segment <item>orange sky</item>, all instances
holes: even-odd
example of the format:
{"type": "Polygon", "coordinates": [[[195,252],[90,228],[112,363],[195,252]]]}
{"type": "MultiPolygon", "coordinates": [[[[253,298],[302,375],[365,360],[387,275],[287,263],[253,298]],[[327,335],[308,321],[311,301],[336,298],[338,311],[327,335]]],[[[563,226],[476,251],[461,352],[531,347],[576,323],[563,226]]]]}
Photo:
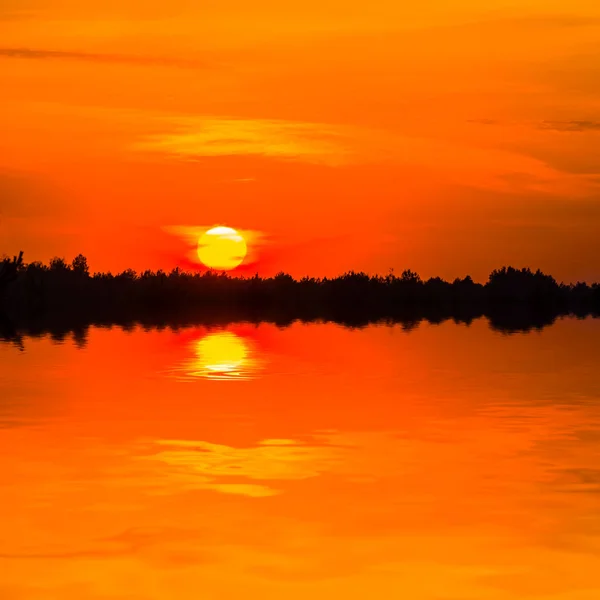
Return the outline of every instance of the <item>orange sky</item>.
{"type": "Polygon", "coordinates": [[[354,268],[379,273],[411,267],[426,276],[454,277],[468,272],[480,280],[500,264],[539,267],[564,280],[600,279],[600,132],[600,5],[594,0],[459,1],[429,0],[412,4],[393,1],[294,0],[290,2],[226,0],[211,2],[136,0],[2,0],[0,12],[0,254],[24,250],[29,260],[86,253],[94,270],[187,265],[188,242],[172,232],[182,228],[224,224],[257,233],[248,271],[327,275],[354,268]]]}

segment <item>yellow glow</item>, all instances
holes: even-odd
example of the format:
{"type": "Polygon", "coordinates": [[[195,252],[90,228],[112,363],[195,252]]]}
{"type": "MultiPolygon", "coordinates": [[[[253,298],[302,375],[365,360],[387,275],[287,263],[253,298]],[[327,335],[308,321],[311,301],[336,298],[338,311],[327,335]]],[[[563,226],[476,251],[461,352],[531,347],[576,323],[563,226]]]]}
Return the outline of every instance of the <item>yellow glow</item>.
{"type": "Polygon", "coordinates": [[[176,121],[177,131],[160,135],[151,135],[131,147],[135,150],[162,153],[167,156],[185,156],[208,157],[250,155],[283,159],[292,159],[309,163],[336,165],[346,164],[350,159],[348,144],[352,134],[357,135],[352,127],[320,123],[286,120],[206,118],[200,117],[176,121]]]}
{"type": "Polygon", "coordinates": [[[314,478],[325,472],[331,471],[344,461],[343,451],[336,447],[300,444],[293,440],[264,440],[254,446],[241,448],[201,441],[181,440],[159,440],[156,445],[163,448],[152,456],[150,460],[157,460],[169,466],[173,470],[169,474],[172,483],[194,488],[212,490],[217,492],[254,497],[272,496],[281,493],[281,482],[314,478]]]}
{"type": "Polygon", "coordinates": [[[235,230],[228,227],[219,226],[206,231],[200,238],[198,244],[198,256],[201,262],[207,267],[216,269],[229,270],[239,266],[243,261],[247,252],[247,246],[243,237],[235,230]]]}
{"type": "Polygon", "coordinates": [[[250,350],[244,339],[231,332],[224,331],[209,334],[199,340],[196,344],[196,358],[190,366],[189,373],[195,377],[199,376],[214,379],[231,379],[244,377],[250,363],[250,350]]]}

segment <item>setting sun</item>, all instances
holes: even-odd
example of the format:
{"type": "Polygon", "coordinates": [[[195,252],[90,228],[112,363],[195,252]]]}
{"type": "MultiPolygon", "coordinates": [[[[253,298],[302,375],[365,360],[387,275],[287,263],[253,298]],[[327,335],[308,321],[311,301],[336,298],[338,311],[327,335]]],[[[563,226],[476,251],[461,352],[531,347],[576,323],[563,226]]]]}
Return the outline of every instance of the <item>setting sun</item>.
{"type": "Polygon", "coordinates": [[[234,229],[222,226],[218,226],[206,231],[200,238],[198,242],[198,256],[201,262],[206,266],[210,268],[228,270],[232,269],[240,265],[243,261],[247,252],[246,240],[234,229]]]}

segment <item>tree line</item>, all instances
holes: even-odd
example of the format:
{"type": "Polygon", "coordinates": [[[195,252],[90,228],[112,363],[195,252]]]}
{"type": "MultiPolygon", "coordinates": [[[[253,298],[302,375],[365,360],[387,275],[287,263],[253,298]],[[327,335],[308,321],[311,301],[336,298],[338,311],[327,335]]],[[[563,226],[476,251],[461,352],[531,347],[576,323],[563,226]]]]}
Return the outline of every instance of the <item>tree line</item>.
{"type": "Polygon", "coordinates": [[[91,273],[86,256],[78,255],[70,263],[61,258],[54,258],[47,265],[40,262],[24,263],[22,255],[0,262],[0,309],[5,319],[22,327],[30,327],[37,323],[62,323],[99,324],[203,322],[236,320],[271,321],[284,325],[297,319],[336,321],[347,325],[358,326],[387,319],[405,323],[407,328],[423,319],[434,323],[449,319],[467,323],[478,317],[487,316],[493,326],[508,331],[544,326],[559,316],[571,314],[580,317],[600,315],[600,285],[581,282],[574,284],[559,283],[552,276],[526,268],[503,267],[492,271],[485,283],[476,283],[469,275],[449,282],[437,277],[424,280],[415,272],[406,269],[397,276],[393,271],[383,276],[351,271],[332,278],[305,277],[296,279],[282,272],[270,277],[240,277],[221,272],[209,271],[192,273],[175,268],[169,272],[147,270],[139,273],[131,269],[116,273],[91,273]]]}

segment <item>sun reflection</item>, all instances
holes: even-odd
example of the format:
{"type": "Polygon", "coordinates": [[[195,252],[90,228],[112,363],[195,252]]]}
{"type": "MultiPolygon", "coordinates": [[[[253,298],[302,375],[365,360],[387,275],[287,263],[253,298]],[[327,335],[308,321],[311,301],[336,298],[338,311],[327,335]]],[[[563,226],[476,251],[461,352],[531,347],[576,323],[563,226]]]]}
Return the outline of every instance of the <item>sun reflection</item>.
{"type": "Polygon", "coordinates": [[[281,482],[303,480],[317,477],[338,467],[349,450],[330,445],[327,439],[315,437],[312,443],[302,443],[295,440],[265,439],[250,447],[237,447],[203,441],[183,440],[160,440],[155,443],[159,450],[146,458],[168,465],[169,469],[166,473],[172,490],[175,486],[191,489],[204,489],[222,493],[255,497],[267,497],[282,493],[281,482]]]}
{"type": "Polygon", "coordinates": [[[187,363],[184,369],[187,376],[195,378],[200,377],[221,380],[248,379],[256,372],[258,362],[247,340],[231,331],[220,331],[210,333],[194,342],[193,348],[196,357],[187,363]]]}

